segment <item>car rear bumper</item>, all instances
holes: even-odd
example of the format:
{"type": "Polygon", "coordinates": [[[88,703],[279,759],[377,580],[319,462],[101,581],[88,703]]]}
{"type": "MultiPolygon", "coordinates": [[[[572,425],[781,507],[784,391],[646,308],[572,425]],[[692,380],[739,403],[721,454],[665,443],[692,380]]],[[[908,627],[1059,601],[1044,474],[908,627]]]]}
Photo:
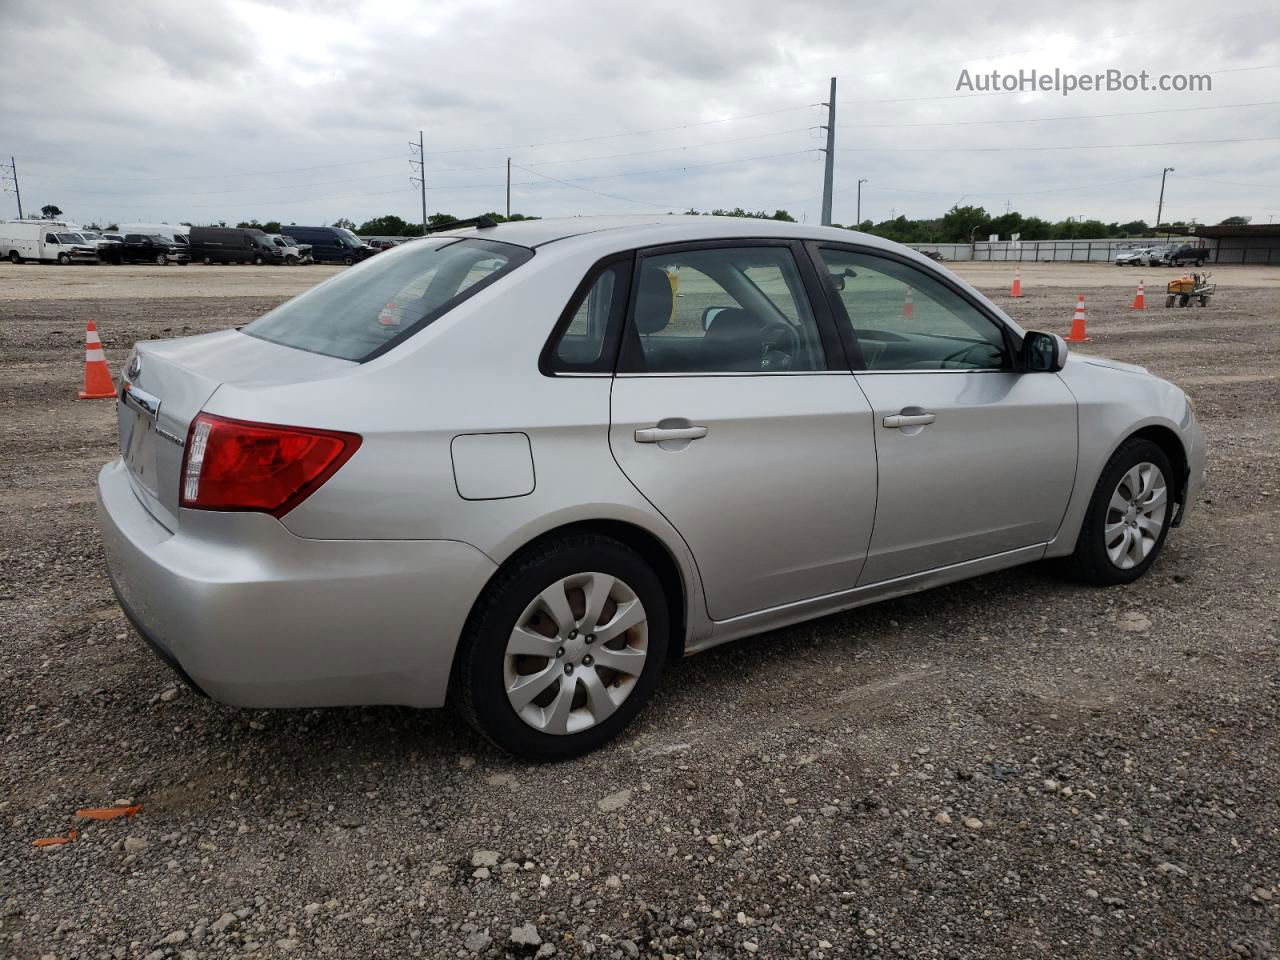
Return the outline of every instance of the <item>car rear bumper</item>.
{"type": "Polygon", "coordinates": [[[124,464],[118,459],[104,466],[98,477],[98,516],[112,585],[128,617],[155,652],[195,688],[223,702],[245,707],[308,707],[387,703],[433,708],[444,704],[454,650],[472,603],[496,567],[481,551],[459,541],[382,541],[314,540],[295,537],[277,520],[265,514],[182,511],[182,529],[175,534],[155,519],[138,500],[124,464]]]}

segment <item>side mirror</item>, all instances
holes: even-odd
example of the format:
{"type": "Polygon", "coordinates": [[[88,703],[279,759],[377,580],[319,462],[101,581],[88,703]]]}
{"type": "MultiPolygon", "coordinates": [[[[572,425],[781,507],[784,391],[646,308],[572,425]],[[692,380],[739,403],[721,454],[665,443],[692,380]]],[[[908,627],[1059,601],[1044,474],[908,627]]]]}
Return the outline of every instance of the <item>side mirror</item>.
{"type": "Polygon", "coordinates": [[[1065,340],[1059,335],[1033,331],[1026,334],[1022,343],[1021,354],[1022,369],[1027,372],[1054,372],[1062,370],[1065,366],[1069,348],[1065,340]]]}

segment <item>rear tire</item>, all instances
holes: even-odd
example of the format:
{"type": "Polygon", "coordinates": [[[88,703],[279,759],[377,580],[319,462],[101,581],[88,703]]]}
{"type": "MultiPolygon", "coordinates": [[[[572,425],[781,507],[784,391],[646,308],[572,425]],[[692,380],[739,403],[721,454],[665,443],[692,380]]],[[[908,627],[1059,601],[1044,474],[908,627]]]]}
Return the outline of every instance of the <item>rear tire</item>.
{"type": "Polygon", "coordinates": [[[212,264],[212,258],[206,255],[207,256],[202,257],[202,263],[207,266],[212,264]]]}
{"type": "Polygon", "coordinates": [[[470,725],[502,749],[531,761],[558,761],[589,752],[618,735],[651,697],[669,647],[669,615],[665,594],[655,573],[639,555],[618,541],[600,535],[584,534],[552,538],[516,556],[505,565],[475,603],[456,654],[449,698],[470,725]],[[535,686],[540,692],[517,709],[520,685],[535,686]],[[557,618],[545,597],[564,600],[557,618]],[[536,652],[510,649],[521,643],[536,652]],[[610,667],[622,660],[628,669],[610,667]],[[632,625],[611,636],[623,623],[632,625]]]}
{"type": "Polygon", "coordinates": [[[1122,443],[1104,467],[1091,498],[1074,552],[1067,560],[1068,573],[1084,582],[1105,586],[1131,583],[1144,574],[1161,551],[1173,518],[1177,479],[1167,456],[1156,443],[1136,436],[1122,443]],[[1123,543],[1135,543],[1134,549],[1121,554],[1120,562],[1114,557],[1123,543]],[[1137,501],[1138,508],[1128,512],[1118,509],[1124,501],[1137,501]],[[1139,489],[1144,478],[1152,483],[1148,490],[1139,489]]]}

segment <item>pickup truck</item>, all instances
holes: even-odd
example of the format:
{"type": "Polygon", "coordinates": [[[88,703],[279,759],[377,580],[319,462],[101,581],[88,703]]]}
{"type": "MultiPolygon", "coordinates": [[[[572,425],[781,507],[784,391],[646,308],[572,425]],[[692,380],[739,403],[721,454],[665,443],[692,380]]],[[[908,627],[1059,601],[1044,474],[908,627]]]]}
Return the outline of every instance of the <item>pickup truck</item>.
{"type": "Polygon", "coordinates": [[[1207,247],[1194,244],[1181,244],[1168,246],[1162,250],[1153,251],[1150,265],[1155,266],[1159,265],[1176,266],[1192,263],[1198,267],[1211,257],[1211,252],[1207,247]]]}

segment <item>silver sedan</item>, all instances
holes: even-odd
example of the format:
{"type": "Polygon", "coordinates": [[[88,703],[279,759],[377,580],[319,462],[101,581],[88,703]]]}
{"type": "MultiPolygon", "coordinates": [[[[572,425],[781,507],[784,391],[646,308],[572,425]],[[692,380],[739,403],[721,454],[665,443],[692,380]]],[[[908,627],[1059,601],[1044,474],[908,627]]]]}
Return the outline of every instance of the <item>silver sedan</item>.
{"type": "Polygon", "coordinates": [[[836,229],[708,216],[547,220],[458,228],[397,247],[319,285],[238,330],[135,346],[117,404],[122,455],[99,474],[99,517],[115,592],[145,641],[196,688],[228,704],[267,708],[382,703],[435,707],[451,702],[492,741],[521,756],[552,760],[589,750],[619,733],[650,698],[666,660],[783,625],[1044,558],[1061,558],[1073,574],[1095,584],[1127,584],[1148,570],[1201,488],[1206,445],[1185,393],[1135,366],[1069,354],[1059,336],[1025,331],[977,291],[925,257],[872,236],[836,229]]]}

